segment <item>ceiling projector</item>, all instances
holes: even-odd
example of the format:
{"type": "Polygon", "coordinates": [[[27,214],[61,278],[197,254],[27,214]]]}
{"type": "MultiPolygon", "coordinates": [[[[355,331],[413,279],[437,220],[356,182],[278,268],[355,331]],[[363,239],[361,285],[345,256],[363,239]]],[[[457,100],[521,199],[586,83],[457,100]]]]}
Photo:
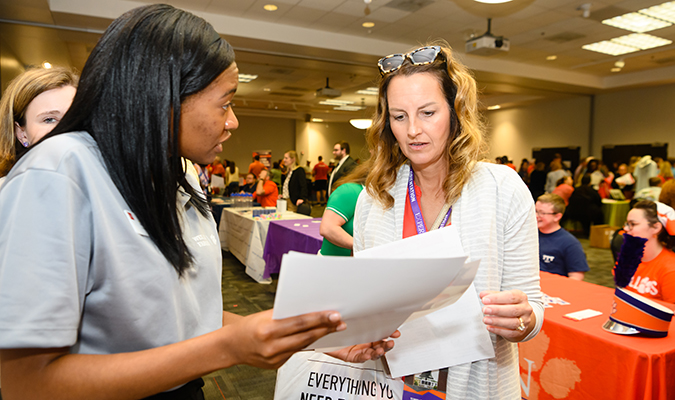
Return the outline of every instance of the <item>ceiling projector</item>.
{"type": "Polygon", "coordinates": [[[329,78],[326,78],[326,87],[318,89],[315,93],[315,96],[319,98],[334,98],[339,97],[341,96],[341,92],[340,90],[329,87],[329,78]]]}
{"type": "Polygon", "coordinates": [[[488,28],[487,32],[477,38],[473,38],[467,41],[465,45],[465,50],[467,54],[472,54],[484,56],[493,55],[502,52],[508,52],[510,48],[510,41],[502,36],[495,36],[491,34],[491,19],[488,19],[488,28]]]}

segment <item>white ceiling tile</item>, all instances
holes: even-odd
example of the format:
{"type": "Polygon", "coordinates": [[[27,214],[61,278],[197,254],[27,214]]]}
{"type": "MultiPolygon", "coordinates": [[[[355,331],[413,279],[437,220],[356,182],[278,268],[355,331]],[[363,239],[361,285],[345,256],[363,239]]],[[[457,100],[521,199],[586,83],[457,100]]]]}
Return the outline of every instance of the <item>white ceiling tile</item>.
{"type": "Polygon", "coordinates": [[[333,12],[326,14],[322,17],[311,24],[310,27],[321,30],[334,31],[338,31],[354,23],[359,18],[352,16],[333,12]]]}
{"type": "MultiPolygon", "coordinates": [[[[366,4],[362,1],[345,1],[341,4],[332,10],[335,12],[358,17],[362,17],[366,15],[365,14],[366,4]]],[[[367,6],[371,12],[381,8],[382,4],[381,1],[379,4],[374,2],[367,6]]]]}
{"type": "Polygon", "coordinates": [[[451,16],[457,14],[464,14],[468,15],[468,13],[452,1],[448,0],[439,0],[423,8],[416,12],[417,13],[429,15],[438,15],[451,16]]]}
{"type": "Polygon", "coordinates": [[[274,11],[268,11],[263,8],[266,4],[270,4],[270,0],[256,0],[252,6],[243,14],[243,17],[262,21],[273,22],[277,21],[280,18],[287,12],[291,10],[295,6],[290,4],[280,3],[276,3],[278,9],[274,11]]]}
{"type": "Polygon", "coordinates": [[[301,0],[297,5],[309,8],[327,11],[331,11],[335,9],[342,2],[338,0],[301,0]]]}
{"type": "Polygon", "coordinates": [[[277,20],[278,23],[288,24],[291,25],[304,27],[308,26],[312,24],[328,13],[326,11],[304,7],[298,5],[294,7],[277,20]]]}
{"type": "Polygon", "coordinates": [[[387,7],[381,7],[376,10],[371,12],[366,18],[377,21],[388,22],[395,22],[402,19],[411,14],[411,13],[387,7]]]}
{"type": "Polygon", "coordinates": [[[170,0],[168,1],[164,0],[163,2],[171,5],[177,8],[188,10],[200,11],[204,11],[208,5],[212,0],[170,0]]]}
{"type": "Polygon", "coordinates": [[[235,16],[240,16],[255,4],[249,0],[212,0],[210,4],[206,7],[205,11],[211,13],[235,16]]]}
{"type": "Polygon", "coordinates": [[[301,0],[266,0],[265,3],[268,4],[274,4],[278,6],[279,4],[294,5],[298,4],[301,0]]]}
{"type": "Polygon", "coordinates": [[[664,3],[670,0],[638,0],[620,0],[614,5],[616,6],[627,9],[631,11],[637,11],[640,9],[647,8],[656,5],[664,3]]]}

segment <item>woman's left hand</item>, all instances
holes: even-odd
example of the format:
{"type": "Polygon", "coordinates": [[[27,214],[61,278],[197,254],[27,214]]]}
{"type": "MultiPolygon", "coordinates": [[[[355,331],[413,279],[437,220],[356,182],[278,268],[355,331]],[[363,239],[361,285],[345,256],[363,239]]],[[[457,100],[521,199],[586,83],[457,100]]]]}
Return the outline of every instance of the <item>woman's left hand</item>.
{"type": "Polygon", "coordinates": [[[297,199],[296,206],[302,205],[300,204],[303,204],[304,200],[303,199],[299,199],[298,201],[297,199]]]}
{"type": "Polygon", "coordinates": [[[510,341],[514,342],[518,342],[525,338],[535,326],[535,316],[525,293],[519,290],[512,290],[503,292],[491,291],[484,291],[479,294],[484,305],[483,310],[484,315],[483,322],[486,324],[489,331],[501,336],[510,341]]]}

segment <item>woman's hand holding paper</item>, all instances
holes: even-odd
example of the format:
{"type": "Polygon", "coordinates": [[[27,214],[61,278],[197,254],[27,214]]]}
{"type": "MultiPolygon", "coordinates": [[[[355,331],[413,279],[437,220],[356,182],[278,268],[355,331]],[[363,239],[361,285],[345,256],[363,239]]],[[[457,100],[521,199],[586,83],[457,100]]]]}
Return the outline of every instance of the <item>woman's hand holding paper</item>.
{"type": "Polygon", "coordinates": [[[501,291],[503,292],[491,291],[484,291],[479,294],[484,305],[483,310],[484,317],[483,320],[489,331],[501,336],[510,341],[515,342],[521,341],[528,335],[535,325],[535,316],[527,297],[521,290],[501,291]]]}

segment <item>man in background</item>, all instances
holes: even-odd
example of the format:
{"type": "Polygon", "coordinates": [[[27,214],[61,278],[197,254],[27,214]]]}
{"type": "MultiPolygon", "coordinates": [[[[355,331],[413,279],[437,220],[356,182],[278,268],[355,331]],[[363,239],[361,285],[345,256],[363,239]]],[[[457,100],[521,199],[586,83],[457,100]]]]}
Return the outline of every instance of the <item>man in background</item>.
{"type": "Polygon", "coordinates": [[[256,154],[253,161],[249,166],[248,173],[252,173],[257,179],[259,176],[261,171],[267,168],[265,166],[261,161],[260,163],[260,155],[256,154]]]}
{"type": "Polygon", "coordinates": [[[322,156],[318,156],[318,163],[313,167],[314,185],[315,190],[317,194],[317,202],[321,204],[325,204],[327,200],[327,196],[326,191],[327,191],[328,171],[329,167],[323,161],[322,156]]]}
{"type": "Polygon", "coordinates": [[[253,192],[252,199],[260,203],[262,207],[275,207],[278,197],[278,189],[276,184],[270,180],[269,172],[266,170],[262,170],[258,179],[255,192],[253,192]]]}
{"type": "Polygon", "coordinates": [[[572,278],[580,281],[584,279],[585,272],[589,270],[586,256],[580,243],[576,238],[560,226],[560,221],[565,211],[565,202],[560,196],[553,194],[544,194],[538,198],[535,207],[537,224],[539,233],[540,270],[572,278]]]}
{"type": "Polygon", "coordinates": [[[349,173],[352,169],[356,167],[356,162],[349,156],[350,152],[350,147],[348,143],[342,140],[334,145],[333,153],[334,157],[338,162],[331,175],[328,185],[328,196],[330,196],[332,189],[332,185],[343,176],[349,173]]]}
{"type": "Polygon", "coordinates": [[[245,183],[244,185],[240,187],[240,193],[254,193],[256,189],[256,178],[253,173],[248,173],[245,178],[245,183]]]}

